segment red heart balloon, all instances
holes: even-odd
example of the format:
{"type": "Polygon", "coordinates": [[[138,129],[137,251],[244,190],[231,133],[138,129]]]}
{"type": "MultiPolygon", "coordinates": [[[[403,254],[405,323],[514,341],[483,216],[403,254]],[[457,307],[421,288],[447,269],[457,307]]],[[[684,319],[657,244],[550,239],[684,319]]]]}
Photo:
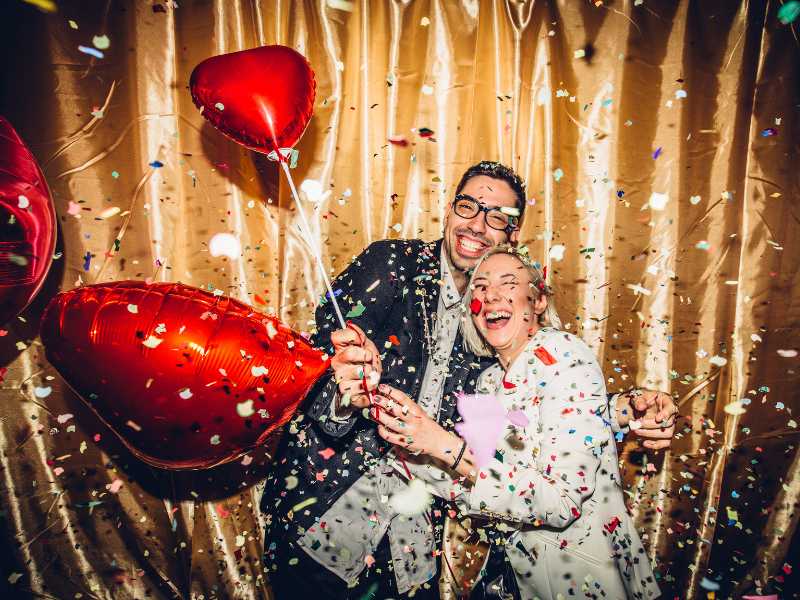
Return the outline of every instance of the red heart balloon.
{"type": "Polygon", "coordinates": [[[282,45],[272,45],[208,58],[195,67],[190,78],[190,89],[194,103],[214,126],[235,141],[250,149],[265,153],[293,146],[303,133],[312,115],[315,92],[314,74],[307,60],[295,50],[282,45]]]}
{"type": "Polygon", "coordinates": [[[264,443],[271,432],[289,420],[311,386],[328,367],[328,358],[291,329],[235,300],[181,284],[129,281],[86,286],[57,295],[48,305],[42,323],[41,336],[48,359],[69,384],[137,457],[156,467],[175,469],[201,469],[229,462],[247,450],[264,443]]]}
{"type": "Polygon", "coordinates": [[[0,116],[0,326],[22,311],[31,301],[43,284],[51,264],[56,238],[56,225],[54,208],[46,181],[35,159],[17,133],[7,120],[0,116]]]}

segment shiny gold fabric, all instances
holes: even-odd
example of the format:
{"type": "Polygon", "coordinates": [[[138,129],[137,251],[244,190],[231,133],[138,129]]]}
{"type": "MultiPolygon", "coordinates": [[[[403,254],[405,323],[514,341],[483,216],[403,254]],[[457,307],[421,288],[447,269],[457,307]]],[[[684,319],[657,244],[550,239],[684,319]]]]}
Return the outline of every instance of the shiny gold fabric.
{"type": "MultiPolygon", "coordinates": [[[[652,455],[628,445],[623,466],[630,502],[668,597],[716,597],[799,585],[785,565],[798,547],[798,362],[800,299],[798,288],[798,45],[796,32],[776,19],[781,2],[733,0],[387,1],[154,0],[131,2],[57,2],[58,13],[39,12],[32,2],[9,3],[3,110],[37,155],[52,187],[60,223],[59,259],[39,300],[0,339],[5,376],[1,393],[2,502],[8,567],[0,581],[15,598],[266,598],[270,591],[259,558],[263,543],[257,501],[269,454],[207,472],[171,473],[151,469],[134,460],[82,406],[45,360],[35,329],[43,305],[55,292],[88,282],[147,277],[220,289],[303,330],[311,327],[312,309],[322,289],[307,243],[320,244],[332,275],[370,242],[385,237],[437,237],[458,176],[474,161],[491,158],[511,164],[527,179],[530,200],[522,237],[548,269],[563,320],[592,344],[601,357],[612,391],[634,385],[668,390],[680,399],[683,417],[671,452],[652,455]],[[301,234],[286,183],[273,164],[226,139],[206,123],[192,104],[186,85],[193,66],[208,56],[275,42],[293,46],[308,57],[318,77],[315,116],[301,141],[294,180],[317,179],[327,193],[320,203],[305,202],[314,233],[301,234]],[[242,259],[212,258],[207,242],[217,232],[233,232],[242,240],[242,259]],[[103,34],[111,41],[101,60],[78,51],[103,34]],[[409,145],[387,141],[401,135],[409,145]]],[[[455,540],[445,547],[448,598],[466,560],[478,551],[455,540]]]]}

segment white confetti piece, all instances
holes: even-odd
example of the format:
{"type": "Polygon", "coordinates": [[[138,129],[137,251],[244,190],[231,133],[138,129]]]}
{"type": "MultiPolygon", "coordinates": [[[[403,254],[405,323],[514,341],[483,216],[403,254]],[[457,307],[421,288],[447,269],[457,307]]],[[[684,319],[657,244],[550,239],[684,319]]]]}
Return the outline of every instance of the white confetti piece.
{"type": "Polygon", "coordinates": [[[186,400],[190,399],[193,395],[190,389],[189,388],[185,388],[179,391],[179,395],[182,399],[186,400]]]}
{"type": "Polygon", "coordinates": [[[99,215],[99,219],[107,219],[119,213],[120,213],[121,209],[116,206],[112,206],[102,211],[99,215]]]}
{"type": "Polygon", "coordinates": [[[110,46],[110,41],[107,35],[103,35],[101,36],[94,36],[92,42],[95,48],[102,50],[108,49],[110,46]]]}
{"type": "Polygon", "coordinates": [[[421,90],[423,95],[432,95],[434,91],[433,87],[429,85],[423,85],[421,90]]]}
{"type": "Polygon", "coordinates": [[[18,195],[18,206],[20,209],[24,209],[28,208],[30,204],[29,200],[26,196],[22,195],[18,195]]]}
{"type": "Polygon", "coordinates": [[[253,377],[259,377],[263,375],[267,375],[268,373],[268,369],[264,366],[252,366],[251,369],[251,373],[253,377]]]}
{"type": "Polygon", "coordinates": [[[710,358],[709,361],[711,364],[716,366],[721,367],[727,364],[727,359],[721,356],[715,355],[710,358]]]}
{"type": "Polygon", "coordinates": [[[245,418],[252,416],[255,412],[253,408],[253,400],[251,399],[236,404],[237,413],[240,417],[245,418]]]}
{"type": "Polygon", "coordinates": [[[741,401],[734,401],[724,406],[724,412],[731,415],[736,416],[744,414],[746,411],[741,401]]]}
{"type": "Polygon", "coordinates": [[[248,455],[244,455],[242,459],[241,463],[243,466],[247,466],[251,464],[253,460],[252,456],[248,455]]]}
{"type": "Polygon", "coordinates": [[[701,196],[697,195],[692,195],[689,200],[692,205],[696,205],[700,203],[701,201],[701,196]]]}
{"type": "Polygon", "coordinates": [[[221,441],[220,436],[219,434],[214,434],[216,435],[211,436],[210,441],[211,445],[219,445],[221,441]]]}
{"type": "Polygon", "coordinates": [[[231,259],[237,259],[241,253],[241,245],[239,239],[235,236],[229,233],[216,233],[211,239],[209,243],[209,252],[214,257],[225,256],[231,259]]]}
{"type": "Polygon", "coordinates": [[[41,399],[47,397],[52,393],[52,389],[49,385],[44,387],[34,387],[34,393],[36,397],[41,399]]]}
{"type": "Polygon", "coordinates": [[[318,203],[322,201],[326,195],[323,192],[323,187],[320,181],[312,179],[305,179],[300,186],[300,191],[305,194],[307,200],[313,203],[318,203]]]}
{"type": "Polygon", "coordinates": [[[432,498],[425,485],[419,478],[411,480],[408,486],[403,490],[393,495],[390,501],[392,508],[398,513],[404,515],[414,515],[423,513],[427,509],[431,502],[432,498]]]}
{"type": "Polygon", "coordinates": [[[134,304],[128,304],[127,307],[128,312],[132,313],[133,314],[138,314],[138,306],[134,304]]]}
{"type": "Polygon", "coordinates": [[[236,536],[235,541],[236,547],[241,547],[245,545],[246,539],[244,535],[240,534],[236,536]]]}
{"type": "Polygon", "coordinates": [[[779,356],[786,358],[794,358],[798,356],[798,351],[794,349],[778,349],[777,352],[779,356]]]}
{"type": "Polygon", "coordinates": [[[648,202],[650,209],[658,211],[664,210],[668,202],[669,198],[667,194],[657,193],[659,192],[653,192],[648,202]]]}
{"type": "Polygon", "coordinates": [[[273,339],[278,333],[277,329],[271,321],[267,321],[266,326],[268,338],[273,339]]]}
{"type": "Polygon", "coordinates": [[[643,286],[636,284],[627,284],[626,287],[632,290],[634,293],[649,296],[651,295],[651,291],[643,286]]]}
{"type": "Polygon", "coordinates": [[[61,414],[57,416],[57,421],[59,424],[63,424],[67,422],[74,417],[74,415],[70,413],[64,413],[66,414],[61,414]]]}
{"type": "Polygon", "coordinates": [[[563,244],[558,244],[551,247],[549,251],[548,255],[552,260],[559,261],[563,260],[564,255],[566,248],[563,244]]]}
{"type": "Polygon", "coordinates": [[[152,335],[150,335],[146,340],[142,342],[145,346],[152,349],[155,348],[163,342],[163,340],[152,335]]]}

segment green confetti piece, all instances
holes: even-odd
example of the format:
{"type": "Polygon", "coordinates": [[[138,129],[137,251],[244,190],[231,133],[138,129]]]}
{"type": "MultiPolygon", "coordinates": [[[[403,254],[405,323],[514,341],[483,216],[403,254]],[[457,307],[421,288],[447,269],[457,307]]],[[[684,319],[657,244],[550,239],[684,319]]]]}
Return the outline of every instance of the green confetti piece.
{"type": "Polygon", "coordinates": [[[366,309],[366,307],[359,301],[356,306],[351,309],[345,316],[348,318],[354,318],[359,317],[363,314],[366,309]]]}
{"type": "Polygon", "coordinates": [[[791,0],[782,6],[778,11],[777,16],[781,23],[785,25],[794,22],[800,15],[800,1],[796,0],[791,0]]]}

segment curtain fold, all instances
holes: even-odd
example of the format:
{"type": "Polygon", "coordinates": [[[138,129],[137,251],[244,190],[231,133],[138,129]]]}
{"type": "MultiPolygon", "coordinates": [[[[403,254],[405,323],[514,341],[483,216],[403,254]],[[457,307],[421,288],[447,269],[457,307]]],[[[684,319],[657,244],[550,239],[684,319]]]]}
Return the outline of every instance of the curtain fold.
{"type": "MultiPolygon", "coordinates": [[[[561,319],[597,351],[612,391],[638,386],[670,391],[681,404],[681,417],[670,452],[653,455],[628,442],[621,457],[627,497],[667,597],[736,597],[755,591],[789,593],[800,587],[791,555],[798,551],[798,389],[800,226],[798,165],[800,61],[797,27],[779,22],[780,1],[766,0],[459,0],[219,0],[64,2],[50,13],[23,1],[5,6],[7,57],[0,108],[28,143],[44,169],[56,204],[60,230],[55,266],[38,300],[17,319],[1,327],[0,366],[7,367],[0,389],[0,493],[7,568],[0,582],[14,598],[269,598],[268,576],[259,562],[265,541],[258,501],[275,443],[231,464],[204,472],[164,472],[136,461],[47,364],[36,330],[43,307],[55,293],[84,283],[128,279],[179,281],[230,295],[307,332],[323,287],[309,245],[320,245],[327,270],[334,276],[374,239],[409,237],[436,239],[461,172],[482,158],[512,165],[529,184],[522,240],[548,269],[561,319]],[[303,232],[286,183],[275,164],[225,138],[200,116],[187,91],[190,72],[203,58],[266,44],[288,44],[309,58],[318,82],[314,116],[299,144],[294,180],[317,180],[325,194],[317,201],[302,195],[312,232],[303,232]],[[210,256],[208,242],[222,232],[234,233],[244,250],[237,260],[210,256]],[[102,59],[78,51],[103,34],[111,41],[102,59]]],[[[445,548],[443,594],[452,598],[480,565],[481,550],[454,521],[445,548]]]]}

